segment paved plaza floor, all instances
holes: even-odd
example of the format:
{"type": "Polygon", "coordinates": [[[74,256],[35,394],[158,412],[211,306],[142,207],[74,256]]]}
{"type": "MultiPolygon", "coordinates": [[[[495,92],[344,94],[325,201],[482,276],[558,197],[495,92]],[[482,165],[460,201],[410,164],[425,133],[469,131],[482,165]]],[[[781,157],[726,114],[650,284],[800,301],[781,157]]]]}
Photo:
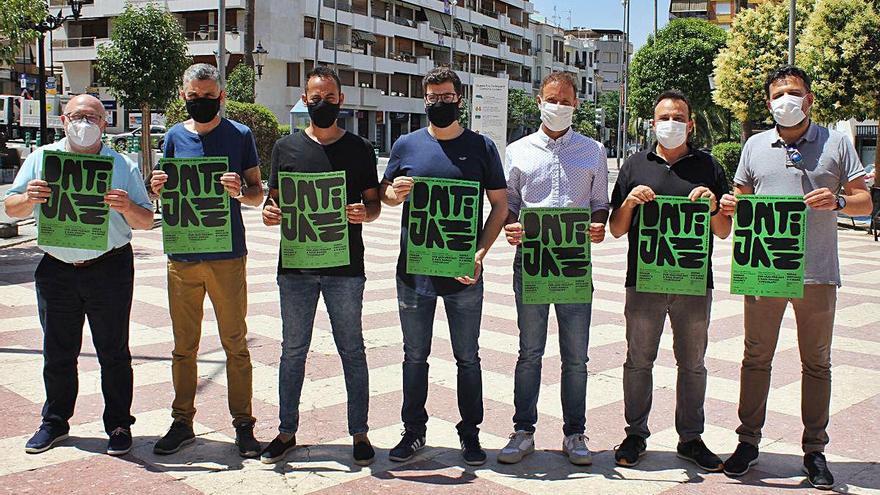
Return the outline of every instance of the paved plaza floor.
{"type": "MultiPolygon", "coordinates": [[[[118,459],[102,454],[107,442],[101,422],[100,371],[87,330],[79,363],[80,391],[70,439],[43,455],[25,455],[24,443],[38,425],[44,392],[41,374],[41,335],[32,273],[41,256],[33,241],[0,250],[0,446],[0,492],[20,494],[186,493],[532,493],[654,494],[659,493],[810,493],[801,473],[800,368],[793,314],[786,314],[774,364],[768,414],[759,464],[745,477],[734,480],[720,474],[707,474],[675,456],[674,408],[676,375],[671,336],[667,328],[654,370],[654,405],[650,420],[649,452],[637,469],[615,468],[612,448],[623,439],[622,367],[626,351],[623,313],[626,242],[610,238],[594,249],[595,291],[590,341],[587,429],[590,447],[596,452],[592,468],[574,467],[563,457],[559,351],[553,319],[545,357],[536,439],[538,451],[520,464],[508,467],[495,462],[496,451],[507,442],[513,411],[513,372],[519,345],[511,284],[512,249],[501,238],[486,261],[484,310],[481,343],[485,412],[481,439],[491,458],[484,467],[467,467],[459,457],[457,437],[456,372],[444,311],[438,306],[430,365],[428,447],[408,463],[389,462],[386,452],[400,439],[402,341],[395,295],[394,271],[398,248],[400,208],[385,208],[379,221],[365,226],[368,278],[363,319],[370,372],[370,437],[378,449],[376,463],[363,469],[351,461],[342,370],[329,329],[327,314],[320,302],[301,405],[300,447],[278,466],[239,458],[233,444],[234,434],[227,408],[224,357],[208,300],[200,353],[196,424],[197,443],[169,457],[154,456],[152,446],[170,425],[172,340],[160,230],[135,233],[136,280],[131,335],[135,382],[133,452],[118,459]]],[[[863,232],[840,230],[840,254],[845,286],[840,290],[833,347],[833,389],[828,457],[841,493],[880,493],[880,247],[863,232]]],[[[277,429],[280,326],[276,272],[278,232],[262,226],[257,209],[244,208],[248,234],[249,341],[254,370],[254,407],[258,440],[270,442],[277,429]]],[[[742,336],[742,297],[728,294],[730,241],[715,243],[716,289],[707,359],[706,443],[724,457],[735,448],[742,336]]]]}

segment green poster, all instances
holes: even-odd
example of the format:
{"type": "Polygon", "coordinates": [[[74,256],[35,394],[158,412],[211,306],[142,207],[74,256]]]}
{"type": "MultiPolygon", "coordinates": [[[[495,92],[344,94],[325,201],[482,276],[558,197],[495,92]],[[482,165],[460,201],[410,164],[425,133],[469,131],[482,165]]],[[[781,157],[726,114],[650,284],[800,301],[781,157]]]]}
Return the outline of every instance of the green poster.
{"type": "Polygon", "coordinates": [[[281,235],[281,256],[283,268],[310,269],[346,266],[350,264],[348,219],[345,209],[347,202],[345,171],[321,173],[297,173],[283,172],[279,173],[279,184],[280,208],[282,212],[281,235]]]}
{"type": "Polygon", "coordinates": [[[807,206],[801,196],[739,195],[733,228],[734,232],[731,281],[730,293],[746,295],[791,298],[803,298],[807,206]]]}
{"type": "Polygon", "coordinates": [[[591,212],[589,208],[522,208],[519,220],[524,228],[521,248],[522,266],[522,302],[527,304],[576,303],[592,303],[590,220],[591,212]]]}
{"type": "Polygon", "coordinates": [[[478,182],[451,179],[415,177],[413,187],[409,197],[407,224],[407,273],[447,277],[474,276],[474,258],[476,250],[481,188],[478,182]]]}
{"type": "Polygon", "coordinates": [[[161,200],[163,223],[163,239],[165,254],[215,253],[232,252],[232,244],[230,198],[220,181],[220,177],[228,170],[228,157],[203,157],[201,158],[184,158],[162,159],[159,166],[169,177],[162,190],[161,200]]]}
{"type": "Polygon", "coordinates": [[[706,197],[692,203],[687,197],[659,195],[655,200],[641,206],[638,236],[637,291],[642,292],[688,295],[707,295],[707,272],[709,260],[710,202],[706,197]]]}
{"type": "Polygon", "coordinates": [[[77,154],[58,151],[43,151],[42,178],[47,182],[51,192],[47,202],[40,205],[38,221],[38,245],[104,251],[108,249],[110,209],[104,202],[104,196],[112,187],[113,157],[88,154],[77,154]]]}

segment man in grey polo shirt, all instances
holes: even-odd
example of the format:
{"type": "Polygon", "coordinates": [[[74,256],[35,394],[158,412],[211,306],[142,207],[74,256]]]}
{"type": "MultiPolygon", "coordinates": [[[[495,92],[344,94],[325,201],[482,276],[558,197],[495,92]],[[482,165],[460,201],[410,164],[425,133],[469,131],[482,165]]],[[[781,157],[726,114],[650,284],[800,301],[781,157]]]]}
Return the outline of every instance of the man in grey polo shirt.
{"type": "MultiPolygon", "coordinates": [[[[741,372],[739,444],[736,450],[725,463],[725,473],[734,476],[744,475],[757,460],[762,427],[765,421],[771,365],[785,308],[791,301],[797,324],[798,342],[802,364],[802,405],[804,469],[812,486],[829,490],[833,485],[833,476],[827,467],[823,451],[829,439],[827,433],[831,387],[830,355],[837,289],[841,285],[837,249],[837,214],[864,215],[871,211],[871,201],[864,179],[865,171],[852,144],[844,135],[811,122],[809,115],[814,98],[810,90],[810,80],[803,70],[793,66],[784,66],[771,73],[765,84],[770,109],[777,124],[775,128],[755,135],[744,146],[735,179],[735,194],[803,195],[808,210],[807,217],[804,293],[801,299],[746,296],[744,306],[745,350],[741,372]]],[[[722,214],[733,216],[737,198],[726,194],[721,201],[722,214]]]]}

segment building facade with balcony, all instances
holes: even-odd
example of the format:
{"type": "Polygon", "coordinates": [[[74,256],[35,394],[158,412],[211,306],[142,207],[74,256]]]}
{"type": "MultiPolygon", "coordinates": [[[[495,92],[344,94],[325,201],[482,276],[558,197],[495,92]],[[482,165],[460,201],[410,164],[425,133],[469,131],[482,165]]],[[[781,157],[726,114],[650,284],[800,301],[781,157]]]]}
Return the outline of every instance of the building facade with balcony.
{"type": "Polygon", "coordinates": [[[284,121],[303,92],[306,74],[314,67],[315,61],[337,68],[346,98],[339,124],[374,143],[384,153],[398,137],[427,124],[423,103],[422,76],[437,65],[450,64],[458,73],[466,87],[465,94],[470,95],[471,74],[507,78],[511,88],[532,91],[534,59],[533,50],[534,36],[528,28],[533,5],[525,0],[465,0],[452,7],[442,0],[265,0],[257,3],[256,26],[257,38],[269,52],[257,90],[257,99],[284,121]]]}
{"type": "Polygon", "coordinates": [[[737,13],[745,9],[753,8],[769,0],[672,0],[670,4],[669,19],[694,17],[707,20],[725,29],[729,29],[733,20],[737,13]]]}
{"type": "Polygon", "coordinates": [[[593,50],[594,55],[592,60],[596,97],[604,92],[617,91],[621,90],[623,83],[621,60],[621,56],[631,59],[633,52],[633,44],[628,42],[624,51],[624,34],[622,30],[606,29],[594,29],[576,27],[565,32],[567,39],[578,40],[582,43],[589,43],[593,50]]]}

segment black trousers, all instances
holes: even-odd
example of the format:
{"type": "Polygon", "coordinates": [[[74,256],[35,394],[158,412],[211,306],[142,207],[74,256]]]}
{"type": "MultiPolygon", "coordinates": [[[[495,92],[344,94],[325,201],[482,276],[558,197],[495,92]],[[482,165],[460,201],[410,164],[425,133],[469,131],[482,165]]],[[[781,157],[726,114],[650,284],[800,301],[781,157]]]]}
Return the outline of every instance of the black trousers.
{"type": "Polygon", "coordinates": [[[102,391],[105,402],[103,421],[108,434],[118,427],[129,428],[135,419],[130,413],[133,391],[133,375],[129,345],[129,328],[134,276],[132,246],[128,245],[118,253],[89,266],[79,268],[45,255],[36,269],[35,277],[39,316],[43,330],[44,381],[47,398],[42,411],[43,422],[59,431],[69,431],[69,420],[73,414],[78,391],[77,363],[81,348],[84,319],[88,319],[101,370],[102,391]]]}

